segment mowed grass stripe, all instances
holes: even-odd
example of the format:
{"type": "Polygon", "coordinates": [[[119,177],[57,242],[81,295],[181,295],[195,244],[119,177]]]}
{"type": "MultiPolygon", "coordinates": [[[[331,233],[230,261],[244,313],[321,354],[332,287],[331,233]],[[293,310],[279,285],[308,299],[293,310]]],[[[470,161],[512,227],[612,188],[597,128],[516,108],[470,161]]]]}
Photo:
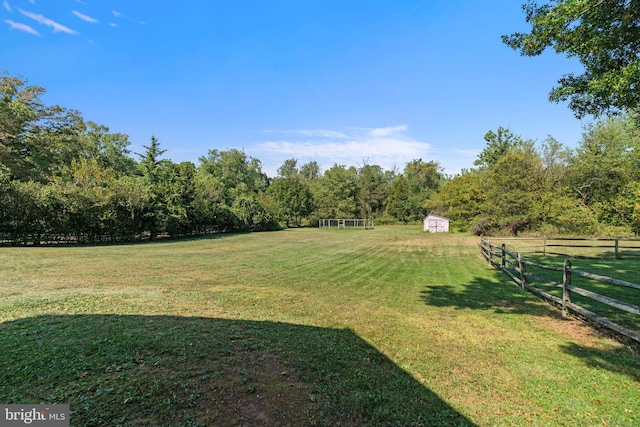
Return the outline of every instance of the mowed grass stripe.
{"type": "Polygon", "coordinates": [[[517,287],[481,260],[475,237],[454,235],[432,236],[411,227],[380,227],[368,231],[299,229],[280,232],[217,236],[218,238],[136,245],[46,248],[0,248],[0,265],[7,265],[0,276],[1,345],[16,348],[0,358],[0,370],[8,382],[0,386],[0,400],[49,400],[52,396],[82,409],[76,415],[84,424],[158,425],[237,425],[285,425],[288,413],[290,425],[574,425],[634,425],[640,423],[640,365],[637,354],[579,322],[561,319],[556,310],[517,287]],[[35,337],[52,338],[58,332],[69,349],[23,338],[35,327],[35,337]],[[38,371],[51,364],[53,377],[38,371]],[[97,413],[109,404],[109,409],[101,420],[97,413]],[[29,358],[40,351],[36,366],[29,358]]]}

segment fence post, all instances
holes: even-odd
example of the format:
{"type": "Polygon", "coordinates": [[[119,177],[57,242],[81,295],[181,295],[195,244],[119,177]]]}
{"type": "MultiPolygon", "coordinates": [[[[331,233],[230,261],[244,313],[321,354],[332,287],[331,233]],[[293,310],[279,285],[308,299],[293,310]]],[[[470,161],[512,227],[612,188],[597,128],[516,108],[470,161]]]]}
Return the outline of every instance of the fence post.
{"type": "Polygon", "coordinates": [[[571,302],[571,295],[569,287],[571,286],[571,259],[566,259],[564,263],[563,291],[562,308],[562,313],[563,317],[567,317],[568,311],[567,307],[571,302]]]}
{"type": "Polygon", "coordinates": [[[546,256],[546,243],[547,237],[548,236],[544,235],[543,244],[543,256],[546,256]]]}
{"type": "Polygon", "coordinates": [[[490,262],[490,263],[494,269],[495,268],[494,261],[493,263],[493,258],[494,254],[493,253],[493,249],[489,240],[486,240],[487,244],[487,248],[489,252],[490,262]]]}
{"type": "Polygon", "coordinates": [[[619,258],[619,237],[615,237],[615,253],[614,258],[617,259],[619,258]]]}
{"type": "Polygon", "coordinates": [[[526,280],[525,269],[523,261],[522,253],[518,253],[518,260],[520,273],[521,287],[523,289],[525,289],[526,280]]]}
{"type": "Polygon", "coordinates": [[[506,268],[506,245],[504,242],[501,247],[502,247],[502,260],[501,264],[503,272],[506,268]]]}
{"type": "Polygon", "coordinates": [[[482,236],[483,247],[485,252],[488,257],[487,261],[492,267],[496,267],[493,264],[493,255],[492,251],[491,244],[488,240],[483,237],[482,236]]]}

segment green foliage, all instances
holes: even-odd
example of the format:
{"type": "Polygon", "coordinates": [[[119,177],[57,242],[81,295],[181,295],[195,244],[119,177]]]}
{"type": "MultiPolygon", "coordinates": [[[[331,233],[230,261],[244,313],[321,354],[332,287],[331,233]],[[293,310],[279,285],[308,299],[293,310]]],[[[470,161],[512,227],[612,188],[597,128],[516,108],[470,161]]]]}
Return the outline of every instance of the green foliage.
{"type": "Polygon", "coordinates": [[[24,177],[27,173],[26,160],[19,152],[20,148],[24,148],[23,138],[33,124],[38,121],[45,109],[39,98],[44,92],[44,88],[33,86],[26,86],[26,81],[17,77],[9,77],[6,72],[0,78],[0,161],[13,177],[24,177]]]}
{"type": "Polygon", "coordinates": [[[457,227],[464,229],[474,228],[477,233],[496,233],[516,234],[524,231],[566,234],[591,234],[604,235],[608,233],[629,234],[637,229],[635,217],[636,183],[640,181],[640,135],[637,118],[631,114],[601,120],[586,126],[579,147],[570,151],[550,135],[539,147],[507,131],[489,132],[485,138],[489,143],[476,162],[480,169],[465,172],[448,183],[425,203],[425,208],[450,218],[457,227]]]}
{"type": "Polygon", "coordinates": [[[109,128],[88,120],[87,124],[87,129],[83,136],[87,139],[91,157],[96,158],[100,166],[104,168],[111,168],[120,176],[132,175],[136,173],[137,164],[129,155],[131,151],[127,148],[130,143],[127,135],[119,133],[109,133],[109,128]]]}
{"type": "Polygon", "coordinates": [[[298,176],[299,172],[297,168],[297,159],[287,159],[278,169],[278,176],[282,178],[295,178],[298,176]]]}
{"type": "Polygon", "coordinates": [[[0,76],[0,163],[9,170],[12,178],[27,181],[33,180],[41,182],[47,182],[54,173],[71,164],[72,160],[87,153],[87,146],[81,135],[85,126],[78,112],[55,106],[45,106],[40,98],[46,91],[40,87],[26,85],[27,81],[17,77],[9,77],[6,73],[0,76]]]}
{"type": "Polygon", "coordinates": [[[453,226],[466,231],[471,230],[472,226],[479,220],[483,211],[482,207],[486,206],[484,202],[486,197],[483,191],[482,182],[483,175],[476,171],[471,171],[455,177],[446,183],[439,191],[426,201],[424,207],[426,211],[430,211],[436,214],[445,216],[449,218],[453,226]]]}
{"type": "Polygon", "coordinates": [[[277,211],[284,219],[288,228],[291,225],[300,226],[302,218],[309,216],[313,212],[314,204],[313,196],[308,183],[295,177],[289,177],[285,178],[275,178],[268,189],[267,193],[272,196],[277,205],[277,211]]]}
{"type": "Polygon", "coordinates": [[[485,134],[484,139],[487,143],[485,149],[479,154],[477,159],[474,161],[474,165],[478,166],[482,169],[487,169],[493,166],[511,149],[524,143],[521,137],[513,134],[510,130],[499,126],[496,133],[490,130],[485,134]]]}
{"type": "Polygon", "coordinates": [[[382,212],[386,192],[389,184],[388,179],[383,170],[380,166],[366,164],[358,170],[358,189],[357,204],[359,213],[362,218],[376,217],[382,212]]]}
{"type": "Polygon", "coordinates": [[[596,203],[607,203],[612,196],[618,193],[630,180],[640,178],[640,174],[636,168],[639,153],[638,149],[640,141],[634,129],[630,127],[630,118],[624,117],[609,118],[586,126],[582,141],[573,159],[570,179],[572,187],[586,205],[592,205],[596,203]]]}
{"type": "Polygon", "coordinates": [[[426,214],[423,207],[424,203],[441,187],[444,181],[444,177],[439,163],[434,161],[426,162],[421,159],[416,159],[407,163],[404,170],[404,177],[406,178],[408,187],[408,197],[406,201],[406,209],[408,209],[407,220],[417,221],[423,219],[426,214]]]}
{"type": "Polygon", "coordinates": [[[531,145],[525,147],[513,148],[500,158],[492,168],[488,170],[483,182],[486,204],[483,210],[487,214],[489,219],[499,227],[514,235],[528,228],[537,221],[536,207],[539,203],[541,186],[541,160],[531,145]]]}
{"type": "Polygon", "coordinates": [[[633,181],[628,183],[621,189],[619,193],[615,195],[611,203],[612,204],[611,215],[609,224],[627,225],[635,235],[640,234],[640,182],[633,181]]]}
{"type": "Polygon", "coordinates": [[[321,169],[316,161],[310,161],[300,167],[299,173],[303,178],[305,180],[309,182],[317,179],[322,176],[321,169]]]}
{"type": "MultiPolygon", "coordinates": [[[[502,127],[484,134],[485,146],[474,163],[478,167],[451,178],[445,177],[438,162],[413,159],[401,169],[384,170],[378,165],[365,164],[359,168],[335,165],[323,174],[315,160],[298,167],[297,159],[287,159],[278,170],[279,176],[271,181],[262,171],[261,162],[236,149],[208,151],[197,166],[189,162],[177,164],[161,157],[166,153],[154,135],[137,162],[130,157],[128,135],[113,133],[105,126],[83,119],[78,112],[42,103],[43,88],[27,85],[24,79],[4,75],[0,77],[0,233],[17,243],[49,241],[101,242],[154,238],[159,235],[179,236],[237,230],[252,231],[278,228],[281,223],[288,225],[312,224],[319,218],[375,217],[377,222],[391,223],[420,221],[428,211],[449,217],[454,227],[479,233],[502,233],[543,232],[586,234],[617,233],[627,235],[640,232],[640,116],[629,113],[586,125],[580,146],[571,151],[550,136],[538,146],[502,127]]],[[[546,19],[540,8],[531,13],[532,22],[546,19]]]]}
{"type": "Polygon", "coordinates": [[[44,236],[55,229],[61,210],[60,202],[50,187],[34,181],[24,182],[15,180],[3,188],[2,201],[2,218],[0,218],[0,231],[8,232],[18,242],[29,242],[38,245],[44,236]]]}
{"type": "Polygon", "coordinates": [[[166,231],[172,235],[182,235],[189,234],[193,228],[193,224],[195,219],[194,204],[196,193],[195,177],[196,169],[195,165],[190,162],[183,162],[179,164],[171,163],[168,168],[167,175],[167,182],[165,185],[167,209],[168,217],[167,218],[166,231]]]}
{"type": "Polygon", "coordinates": [[[546,48],[553,48],[556,53],[579,59],[585,70],[581,75],[567,74],[558,81],[559,85],[550,92],[549,99],[555,102],[569,101],[569,105],[578,119],[588,115],[600,115],[636,109],[640,103],[640,92],[637,87],[640,76],[640,5],[637,1],[619,0],[557,0],[541,5],[529,0],[523,7],[527,23],[531,25],[530,33],[518,32],[502,38],[503,42],[523,55],[532,56],[540,55],[546,48]]]}
{"type": "Polygon", "coordinates": [[[410,199],[410,188],[407,178],[403,175],[398,175],[393,181],[389,189],[385,205],[386,205],[385,213],[399,221],[406,223],[412,219],[412,205],[410,199]]]}
{"type": "MultiPolygon", "coordinates": [[[[226,151],[211,150],[207,157],[201,157],[198,173],[203,175],[200,180],[201,184],[200,190],[204,190],[219,200],[220,206],[216,208],[218,218],[223,219],[226,229],[231,219],[231,228],[246,230],[258,230],[275,228],[275,218],[273,214],[266,211],[258,201],[258,194],[267,190],[269,183],[267,176],[262,172],[261,163],[258,159],[247,157],[245,153],[236,149],[226,151]]],[[[198,203],[201,208],[208,204],[202,197],[197,195],[200,199],[198,203]]]]}
{"type": "Polygon", "coordinates": [[[322,177],[312,182],[311,190],[317,207],[317,214],[319,218],[355,218],[357,211],[358,179],[356,168],[352,166],[348,168],[345,166],[336,164],[325,172],[322,177]]]}
{"type": "Polygon", "coordinates": [[[170,214],[169,209],[169,202],[171,198],[175,196],[174,189],[169,180],[169,162],[160,158],[166,150],[161,150],[160,145],[156,137],[152,136],[151,141],[149,146],[143,146],[146,150],[144,154],[139,154],[141,159],[139,164],[142,174],[142,178],[149,191],[149,196],[144,216],[145,220],[144,228],[150,232],[151,239],[157,238],[158,233],[166,229],[170,214]]]}
{"type": "Polygon", "coordinates": [[[194,225],[196,231],[204,232],[208,229],[224,231],[231,228],[232,216],[224,199],[224,190],[219,179],[207,172],[205,168],[200,167],[197,170],[194,178],[195,182],[195,193],[193,203],[194,213],[194,225]]]}

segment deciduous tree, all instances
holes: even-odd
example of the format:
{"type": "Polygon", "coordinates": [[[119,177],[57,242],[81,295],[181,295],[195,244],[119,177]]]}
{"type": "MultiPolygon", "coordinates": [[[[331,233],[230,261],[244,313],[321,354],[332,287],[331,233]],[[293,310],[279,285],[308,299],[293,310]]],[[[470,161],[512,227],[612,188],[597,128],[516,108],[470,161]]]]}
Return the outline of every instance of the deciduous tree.
{"type": "Polygon", "coordinates": [[[279,212],[284,218],[287,228],[292,224],[300,226],[302,219],[312,213],[314,208],[313,199],[308,183],[295,177],[288,177],[286,178],[276,178],[269,187],[268,192],[275,200],[279,208],[279,212]]]}
{"type": "Polygon", "coordinates": [[[522,144],[523,140],[520,136],[514,135],[508,128],[499,127],[496,132],[489,130],[484,136],[484,140],[486,141],[486,145],[482,152],[478,156],[478,158],[474,161],[474,165],[479,166],[481,170],[490,168],[497,163],[499,159],[507,153],[511,148],[522,144]]]}
{"type": "Polygon", "coordinates": [[[598,115],[637,109],[640,103],[640,91],[638,85],[640,81],[640,2],[633,0],[554,0],[540,5],[535,1],[529,1],[523,5],[526,22],[531,25],[531,31],[527,33],[518,32],[502,37],[505,44],[527,56],[538,56],[550,47],[557,53],[577,58],[584,67],[584,74],[566,74],[558,81],[559,85],[551,90],[549,98],[553,102],[569,101],[569,105],[578,119],[588,115],[598,115]]]}

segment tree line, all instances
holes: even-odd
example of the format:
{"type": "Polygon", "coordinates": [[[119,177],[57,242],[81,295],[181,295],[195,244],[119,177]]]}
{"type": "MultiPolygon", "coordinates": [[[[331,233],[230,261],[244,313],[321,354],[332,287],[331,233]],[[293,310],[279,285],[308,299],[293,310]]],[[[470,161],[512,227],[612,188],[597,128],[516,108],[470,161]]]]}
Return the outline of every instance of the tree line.
{"type": "Polygon", "coordinates": [[[448,180],[436,194],[425,202],[425,207],[449,217],[457,228],[473,230],[477,234],[499,233],[513,235],[525,232],[552,235],[585,235],[622,236],[637,235],[640,231],[640,120],[637,115],[629,113],[598,120],[586,126],[577,148],[569,149],[550,136],[540,144],[525,139],[503,128],[485,134],[486,146],[475,162],[476,167],[448,180]]]}
{"type": "Polygon", "coordinates": [[[523,55],[538,56],[547,49],[579,59],[585,73],[564,75],[548,96],[552,102],[566,102],[577,117],[611,115],[587,126],[578,147],[572,151],[550,136],[539,145],[501,127],[485,135],[486,146],[471,169],[447,178],[437,162],[414,159],[401,170],[384,171],[380,166],[365,164],[357,168],[337,164],[323,172],[315,161],[298,166],[296,159],[287,159],[272,180],[263,173],[260,161],[238,150],[210,151],[195,163],[174,163],[161,157],[164,152],[155,136],[135,160],[131,155],[127,134],[111,133],[107,127],[83,119],[78,111],[42,103],[44,90],[6,72],[0,76],[0,239],[35,243],[60,237],[78,242],[115,241],[237,230],[265,230],[316,222],[318,218],[376,217],[379,222],[416,222],[428,211],[448,216],[457,228],[482,234],[535,232],[577,234],[627,235],[640,233],[640,162],[638,109],[640,72],[640,1],[557,0],[541,4],[529,0],[522,7],[531,32],[505,35],[502,42],[523,55]]]}
{"type": "Polygon", "coordinates": [[[376,217],[384,221],[414,221],[423,215],[423,203],[443,182],[444,176],[438,163],[417,159],[407,164],[403,172],[385,171],[380,166],[365,164],[357,168],[336,165],[323,172],[315,161],[300,165],[295,158],[286,160],[279,169],[277,178],[269,178],[262,170],[261,162],[236,149],[224,151],[212,150],[200,158],[197,165],[191,162],[175,163],[162,157],[165,152],[156,136],[152,136],[142,153],[131,153],[128,135],[113,133],[106,126],[84,120],[78,111],[42,103],[44,88],[28,85],[26,80],[5,73],[0,78],[0,236],[7,241],[36,243],[55,241],[93,242],[153,239],[160,235],[181,236],[215,232],[268,230],[317,222],[318,218],[376,217]]]}
{"type": "Polygon", "coordinates": [[[377,223],[406,223],[420,221],[428,211],[449,217],[455,228],[480,234],[536,232],[551,234],[606,234],[627,235],[640,232],[640,132],[638,116],[627,114],[604,119],[587,126],[579,146],[572,151],[550,136],[539,145],[501,127],[484,135],[486,145],[475,161],[475,167],[454,176],[446,176],[438,162],[413,159],[400,170],[388,170],[366,162],[358,167],[335,165],[323,172],[315,161],[299,165],[297,159],[286,159],[273,179],[264,174],[261,162],[239,150],[211,150],[196,163],[188,162],[176,163],[164,158],[160,142],[153,135],[142,153],[131,153],[128,135],[110,132],[108,127],[84,120],[78,111],[42,103],[43,88],[28,85],[24,79],[6,74],[0,76],[0,237],[17,243],[126,241],[155,238],[161,235],[182,236],[219,232],[269,230],[306,224],[315,225],[320,218],[375,218],[377,223]]]}

